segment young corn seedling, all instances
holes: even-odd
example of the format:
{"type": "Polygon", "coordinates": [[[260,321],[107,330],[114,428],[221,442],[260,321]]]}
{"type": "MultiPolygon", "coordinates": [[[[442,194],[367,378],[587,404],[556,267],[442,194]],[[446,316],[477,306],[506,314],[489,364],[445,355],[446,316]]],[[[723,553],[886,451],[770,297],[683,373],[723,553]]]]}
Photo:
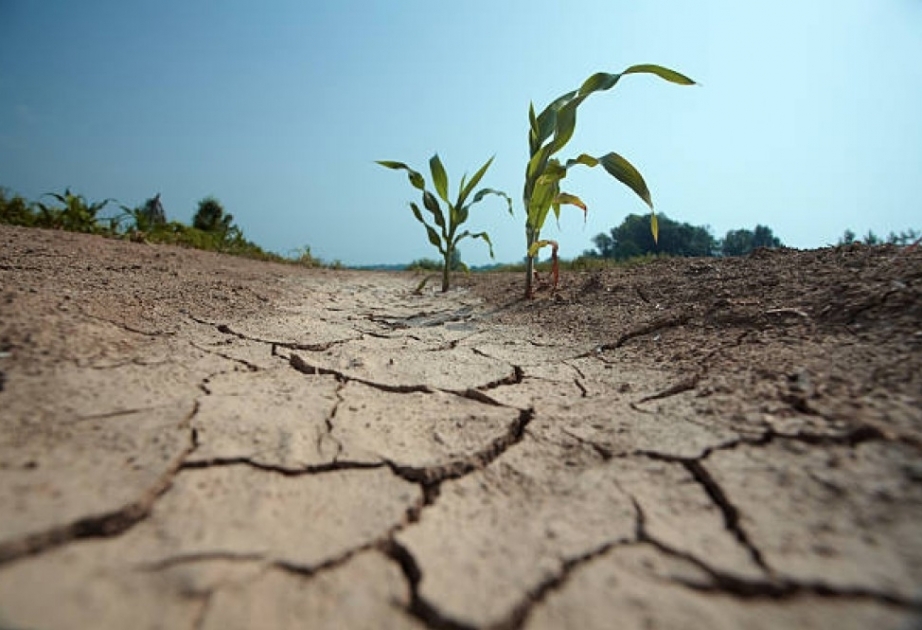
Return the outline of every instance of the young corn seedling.
{"type": "Polygon", "coordinates": [[[467,237],[483,239],[489,247],[490,258],[494,257],[492,244],[486,232],[471,233],[468,229],[459,233],[457,229],[468,220],[470,207],[479,202],[487,195],[497,195],[506,199],[509,213],[513,213],[511,198],[504,192],[488,188],[482,188],[470,196],[492,163],[491,157],[468,182],[466,173],[462,178],[457,197],[453,204],[449,199],[449,189],[448,178],[444,167],[437,154],[428,161],[434,187],[437,194],[447,207],[447,214],[443,209],[435,195],[426,189],[425,178],[418,172],[403,163],[394,161],[376,161],[380,165],[390,169],[407,171],[411,185],[422,192],[423,207],[431,216],[434,225],[427,222],[419,206],[414,201],[409,204],[415,218],[425,226],[430,243],[437,248],[443,258],[442,275],[442,292],[449,291],[449,275],[452,258],[459,242],[467,237]]]}
{"type": "MultiPolygon", "coordinates": [[[[595,157],[584,153],[563,163],[553,156],[569,142],[575,130],[577,108],[591,94],[612,89],[624,75],[645,73],[657,76],[667,81],[681,85],[694,85],[693,80],[673,70],[653,64],[633,65],[619,74],[597,73],[589,77],[578,89],[561,95],[536,116],[533,104],[529,107],[529,139],[530,159],[527,166],[523,198],[527,214],[526,223],[527,256],[525,297],[531,297],[533,292],[534,260],[540,249],[554,242],[539,238],[548,214],[551,210],[559,220],[560,205],[573,205],[587,212],[587,207],[578,196],[561,191],[560,183],[572,166],[581,165],[592,167],[600,165],[611,175],[634,191],[651,208],[651,228],[654,240],[658,240],[658,226],[649,190],[639,171],[625,158],[614,152],[595,157]]],[[[558,275],[556,255],[553,260],[555,283],[558,275]]]]}

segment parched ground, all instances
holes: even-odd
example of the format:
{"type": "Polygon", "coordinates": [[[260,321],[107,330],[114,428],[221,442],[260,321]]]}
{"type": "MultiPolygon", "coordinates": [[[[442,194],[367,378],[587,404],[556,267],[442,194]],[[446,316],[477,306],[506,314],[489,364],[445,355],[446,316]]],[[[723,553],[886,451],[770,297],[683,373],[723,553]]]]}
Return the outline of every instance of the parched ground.
{"type": "Polygon", "coordinates": [[[81,235],[0,226],[0,628],[902,628],[922,628],[922,249],[847,247],[810,251],[758,251],[746,258],[663,260],[632,268],[564,274],[557,292],[545,288],[526,302],[519,274],[462,275],[450,293],[414,292],[419,279],[409,274],[315,270],[81,235]]]}

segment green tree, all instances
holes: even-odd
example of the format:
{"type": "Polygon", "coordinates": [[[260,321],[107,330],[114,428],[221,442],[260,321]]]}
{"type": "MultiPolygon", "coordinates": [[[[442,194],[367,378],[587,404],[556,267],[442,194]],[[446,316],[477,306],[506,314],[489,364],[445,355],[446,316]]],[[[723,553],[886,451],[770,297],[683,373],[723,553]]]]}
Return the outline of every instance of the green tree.
{"type": "Polygon", "coordinates": [[[753,231],[742,229],[728,231],[720,243],[720,250],[723,256],[742,256],[748,254],[758,247],[773,248],[783,247],[781,240],[773,234],[772,230],[768,226],[757,225],[753,231]]]}
{"type": "Polygon", "coordinates": [[[5,188],[0,188],[0,223],[24,226],[32,226],[35,222],[35,216],[29,203],[22,196],[12,194],[5,188]]]}
{"type": "Polygon", "coordinates": [[[226,213],[221,203],[214,196],[207,196],[199,201],[197,210],[193,218],[193,227],[206,232],[225,234],[232,228],[233,216],[226,213]]]}
{"type": "Polygon", "coordinates": [[[672,220],[665,215],[659,215],[659,239],[654,241],[646,217],[632,213],[618,226],[611,229],[609,234],[601,233],[592,239],[600,257],[622,260],[647,254],[660,253],[676,256],[712,256],[717,248],[717,243],[707,227],[697,226],[672,220]]]}
{"type": "Polygon", "coordinates": [[[729,230],[721,242],[721,251],[724,256],[742,256],[747,254],[752,251],[753,233],[749,230],[745,229],[729,230]]]}
{"type": "Polygon", "coordinates": [[[753,232],[753,249],[761,247],[774,249],[775,248],[783,247],[781,240],[773,234],[772,230],[769,227],[757,224],[753,232]]]}

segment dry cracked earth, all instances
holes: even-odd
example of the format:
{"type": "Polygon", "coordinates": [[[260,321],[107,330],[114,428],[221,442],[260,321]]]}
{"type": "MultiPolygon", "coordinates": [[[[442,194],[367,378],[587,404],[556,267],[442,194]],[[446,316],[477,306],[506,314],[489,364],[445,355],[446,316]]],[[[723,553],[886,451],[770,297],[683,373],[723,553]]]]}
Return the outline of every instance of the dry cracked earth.
{"type": "Polygon", "coordinates": [[[922,606],[922,251],[857,246],[813,251],[758,251],[744,260],[662,260],[640,267],[563,275],[560,288],[524,302],[517,273],[458,277],[459,290],[414,294],[419,279],[408,274],[311,270],[154,245],[0,226],[0,628],[433,628],[921,628],[922,606]]]}

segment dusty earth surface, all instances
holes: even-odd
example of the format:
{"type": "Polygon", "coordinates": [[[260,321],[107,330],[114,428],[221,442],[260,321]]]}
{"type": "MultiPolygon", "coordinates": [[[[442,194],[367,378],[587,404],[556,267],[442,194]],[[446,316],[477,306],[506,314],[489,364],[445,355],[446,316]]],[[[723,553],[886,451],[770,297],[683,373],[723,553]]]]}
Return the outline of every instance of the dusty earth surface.
{"type": "Polygon", "coordinates": [[[638,267],[563,275],[560,288],[524,302],[518,273],[461,276],[451,293],[414,292],[419,278],[406,274],[311,270],[168,247],[0,226],[0,628],[920,628],[922,616],[922,251],[855,246],[814,251],[758,251],[743,260],[664,260],[638,267]]]}

